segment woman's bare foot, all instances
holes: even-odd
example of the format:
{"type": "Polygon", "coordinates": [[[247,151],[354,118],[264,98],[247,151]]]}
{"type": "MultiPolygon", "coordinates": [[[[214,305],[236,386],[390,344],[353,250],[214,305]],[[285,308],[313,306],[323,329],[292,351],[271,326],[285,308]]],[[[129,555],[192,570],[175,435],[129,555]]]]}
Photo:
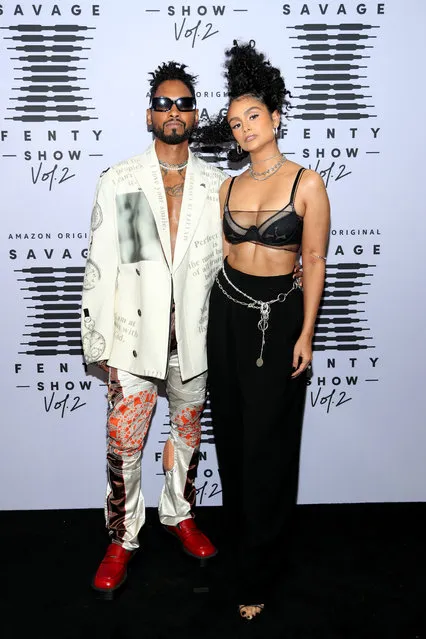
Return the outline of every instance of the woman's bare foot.
{"type": "Polygon", "coordinates": [[[241,617],[245,619],[250,620],[254,619],[256,616],[262,612],[264,608],[264,604],[253,604],[251,605],[239,605],[239,610],[241,617]]]}

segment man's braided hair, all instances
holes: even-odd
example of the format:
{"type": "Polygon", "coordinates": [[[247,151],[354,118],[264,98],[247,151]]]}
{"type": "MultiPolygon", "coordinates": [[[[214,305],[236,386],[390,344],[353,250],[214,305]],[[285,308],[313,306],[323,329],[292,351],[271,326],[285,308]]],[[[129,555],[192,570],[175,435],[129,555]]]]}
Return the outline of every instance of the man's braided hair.
{"type": "Polygon", "coordinates": [[[165,81],[178,80],[184,83],[186,87],[190,90],[192,97],[195,97],[195,91],[194,87],[197,82],[197,76],[191,74],[186,71],[188,65],[181,64],[174,61],[170,61],[160,64],[155,71],[148,73],[153,77],[149,80],[150,88],[150,100],[152,100],[159,85],[165,81]]]}

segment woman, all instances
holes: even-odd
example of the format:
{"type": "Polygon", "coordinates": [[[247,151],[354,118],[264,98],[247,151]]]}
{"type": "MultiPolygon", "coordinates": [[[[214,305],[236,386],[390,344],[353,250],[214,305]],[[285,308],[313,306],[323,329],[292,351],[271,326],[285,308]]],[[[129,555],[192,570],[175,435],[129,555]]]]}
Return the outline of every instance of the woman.
{"type": "Polygon", "coordinates": [[[220,191],[220,201],[223,218],[225,260],[211,292],[208,330],[208,356],[209,388],[215,439],[222,486],[226,529],[235,562],[235,590],[242,618],[253,619],[262,609],[279,571],[284,545],[284,535],[288,530],[297,497],[299,454],[306,387],[306,373],[312,359],[312,338],[325,278],[325,260],[329,229],[329,202],[321,176],[287,159],[278,149],[277,138],[281,115],[289,106],[284,81],[280,74],[251,43],[239,46],[236,42],[226,54],[225,72],[230,100],[226,120],[240,157],[250,154],[249,168],[237,176],[224,182],[220,191]],[[303,269],[303,293],[293,277],[293,269],[301,252],[303,269]]]}

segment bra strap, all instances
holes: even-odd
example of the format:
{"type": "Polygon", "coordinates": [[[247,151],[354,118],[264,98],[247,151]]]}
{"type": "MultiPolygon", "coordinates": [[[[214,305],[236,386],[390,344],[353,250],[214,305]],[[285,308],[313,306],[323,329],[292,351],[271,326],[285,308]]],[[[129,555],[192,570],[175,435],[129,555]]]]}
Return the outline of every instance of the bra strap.
{"type": "Polygon", "coordinates": [[[298,171],[292,188],[290,200],[290,204],[294,204],[294,201],[299,183],[302,175],[305,170],[303,167],[298,171]]]}
{"type": "Polygon", "coordinates": [[[224,206],[225,207],[229,210],[229,206],[228,206],[230,195],[234,181],[236,176],[233,176],[229,185],[227,194],[224,206]]]}

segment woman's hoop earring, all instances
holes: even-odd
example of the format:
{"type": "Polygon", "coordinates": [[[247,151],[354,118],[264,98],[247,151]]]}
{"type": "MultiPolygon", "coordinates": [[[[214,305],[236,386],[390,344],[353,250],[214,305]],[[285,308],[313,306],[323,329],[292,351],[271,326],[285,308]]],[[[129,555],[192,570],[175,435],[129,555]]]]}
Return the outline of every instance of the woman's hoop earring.
{"type": "Polygon", "coordinates": [[[278,134],[278,129],[277,127],[273,127],[274,135],[276,139],[278,134]]]}
{"type": "Polygon", "coordinates": [[[236,146],[236,150],[238,155],[242,155],[243,153],[243,151],[240,145],[237,142],[236,146]]]}

